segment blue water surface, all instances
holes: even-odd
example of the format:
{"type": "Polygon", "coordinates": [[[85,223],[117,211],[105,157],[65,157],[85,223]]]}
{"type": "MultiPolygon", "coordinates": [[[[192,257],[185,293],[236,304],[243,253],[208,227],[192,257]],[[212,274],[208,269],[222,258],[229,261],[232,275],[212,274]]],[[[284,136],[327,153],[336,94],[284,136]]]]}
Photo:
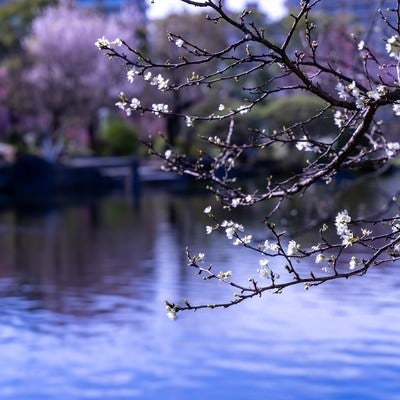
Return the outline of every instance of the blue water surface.
{"type": "Polygon", "coordinates": [[[130,198],[120,196],[55,208],[32,215],[13,208],[0,213],[1,230],[0,235],[0,400],[135,399],[153,400],[256,399],[286,400],[343,399],[381,400],[400,399],[400,265],[390,265],[371,271],[367,276],[346,281],[338,281],[305,291],[302,287],[290,289],[279,295],[270,294],[229,309],[182,313],[176,321],[167,319],[163,303],[165,299],[180,301],[187,297],[193,302],[215,302],[229,299],[232,293],[220,282],[204,282],[186,265],[184,249],[189,244],[195,252],[206,250],[206,258],[221,270],[232,269],[238,279],[244,281],[256,271],[258,258],[242,249],[235,248],[221,235],[203,235],[207,217],[201,213],[209,199],[195,196],[185,197],[157,193],[146,195],[139,207],[135,207],[130,198]]]}

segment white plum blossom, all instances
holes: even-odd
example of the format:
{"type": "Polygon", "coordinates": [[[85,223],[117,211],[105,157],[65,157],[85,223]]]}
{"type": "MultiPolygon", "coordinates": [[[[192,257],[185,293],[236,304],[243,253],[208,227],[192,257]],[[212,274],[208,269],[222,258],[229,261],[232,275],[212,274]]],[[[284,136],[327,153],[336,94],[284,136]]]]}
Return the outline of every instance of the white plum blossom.
{"type": "Polygon", "coordinates": [[[365,48],[365,44],[364,40],[362,40],[358,43],[357,47],[359,51],[361,51],[365,48]]]}
{"type": "Polygon", "coordinates": [[[152,74],[150,71],[146,73],[143,78],[144,78],[144,80],[148,81],[152,78],[152,74]]]}
{"type": "Polygon", "coordinates": [[[396,102],[393,106],[392,108],[396,116],[400,116],[400,103],[398,102],[396,102]]]}
{"type": "Polygon", "coordinates": [[[261,278],[265,279],[270,277],[272,272],[270,268],[267,266],[263,267],[260,267],[257,271],[259,274],[261,278]]]}
{"type": "Polygon", "coordinates": [[[219,111],[224,111],[225,107],[223,104],[220,104],[218,108],[219,111]]]}
{"type": "Polygon", "coordinates": [[[364,105],[365,100],[365,96],[362,95],[359,88],[357,86],[355,81],[351,81],[353,82],[347,86],[347,87],[351,94],[355,99],[356,107],[360,109],[364,108],[365,104],[364,105]]]}
{"type": "Polygon", "coordinates": [[[205,254],[203,253],[199,253],[196,257],[197,262],[202,262],[204,260],[205,256],[205,254]]]}
{"type": "Polygon", "coordinates": [[[232,275],[232,271],[228,270],[230,271],[222,271],[218,273],[217,277],[222,280],[226,280],[230,278],[232,275]]]}
{"type": "Polygon", "coordinates": [[[352,256],[349,263],[349,269],[352,270],[356,269],[357,267],[357,266],[362,262],[354,256],[352,256]]]}
{"type": "Polygon", "coordinates": [[[318,147],[311,144],[306,136],[303,136],[301,140],[296,143],[296,147],[299,151],[312,152],[318,153],[320,150],[318,147]]]}
{"type": "MultiPolygon", "coordinates": [[[[222,222],[220,226],[223,228],[225,228],[225,231],[226,235],[229,240],[232,240],[237,232],[242,232],[244,231],[244,227],[241,224],[235,223],[232,221],[226,221],[226,220],[222,222]]],[[[250,239],[251,241],[251,236],[250,239]]]]}
{"type": "Polygon", "coordinates": [[[110,46],[110,42],[109,41],[105,36],[101,36],[103,37],[97,39],[95,43],[95,45],[99,50],[106,48],[110,46]]]}
{"type": "Polygon", "coordinates": [[[279,247],[278,243],[273,243],[270,245],[270,249],[275,252],[279,252],[279,247]]]}
{"type": "Polygon", "coordinates": [[[232,226],[227,228],[226,227],[225,231],[227,238],[231,240],[231,238],[232,240],[235,233],[235,230],[232,226]]]}
{"type": "Polygon", "coordinates": [[[392,36],[388,39],[386,41],[385,48],[388,54],[389,53],[392,51],[392,44],[396,42],[397,38],[397,36],[395,35],[393,36],[392,36]]]}
{"type": "Polygon", "coordinates": [[[351,221],[351,218],[347,210],[342,210],[344,211],[339,212],[336,217],[335,220],[335,227],[336,225],[337,234],[342,240],[342,244],[346,246],[346,247],[353,244],[354,239],[354,235],[352,231],[348,228],[348,223],[352,222],[351,221]]]}
{"type": "Polygon", "coordinates": [[[122,40],[120,38],[116,38],[114,41],[110,42],[111,45],[115,45],[116,46],[121,47],[123,44],[122,40]]]}
{"type": "Polygon", "coordinates": [[[362,227],[361,232],[364,237],[369,236],[373,233],[371,232],[373,231],[363,228],[362,227]]]}
{"type": "Polygon", "coordinates": [[[351,91],[351,93],[354,97],[358,97],[360,93],[360,92],[357,86],[355,81],[353,80],[347,87],[347,89],[351,91]]]}
{"type": "Polygon", "coordinates": [[[172,310],[173,311],[169,311],[167,312],[167,316],[169,319],[176,320],[177,318],[177,316],[176,311],[172,310]]]}
{"type": "Polygon", "coordinates": [[[385,96],[387,94],[387,90],[386,86],[382,85],[378,85],[375,89],[367,92],[367,96],[371,99],[376,100],[378,100],[385,96]]]}
{"type": "Polygon", "coordinates": [[[386,142],[385,150],[387,157],[390,158],[394,157],[400,150],[400,143],[398,142],[388,142],[387,144],[386,142]]]}
{"type": "Polygon", "coordinates": [[[335,86],[336,90],[338,93],[339,98],[346,100],[348,97],[348,93],[346,87],[340,82],[335,86]]]}
{"type": "Polygon", "coordinates": [[[279,247],[278,243],[270,243],[269,240],[265,240],[264,243],[263,243],[259,246],[260,250],[265,252],[269,250],[274,251],[272,252],[277,252],[279,251],[279,247]]]}
{"type": "Polygon", "coordinates": [[[180,39],[178,39],[175,41],[175,45],[180,48],[181,47],[183,46],[184,42],[183,40],[179,38],[180,39]]]}
{"type": "Polygon", "coordinates": [[[269,260],[264,258],[264,259],[259,260],[259,265],[262,267],[264,267],[268,265],[269,264],[269,260]]]}
{"type": "Polygon", "coordinates": [[[239,205],[241,204],[241,199],[239,198],[234,198],[233,200],[232,198],[231,205],[231,206],[235,208],[239,205]]]}
{"type": "Polygon", "coordinates": [[[132,110],[136,110],[140,108],[141,104],[139,100],[135,98],[132,99],[130,104],[128,106],[127,100],[125,95],[122,91],[119,96],[120,97],[120,101],[116,102],[115,105],[118,108],[124,111],[126,111],[125,112],[127,116],[131,116],[132,112],[132,110]]]}
{"type": "Polygon", "coordinates": [[[270,277],[272,272],[268,265],[269,265],[269,260],[267,259],[261,259],[259,262],[259,264],[260,268],[256,270],[258,272],[260,277],[263,278],[268,278],[270,277]]]}
{"type": "Polygon", "coordinates": [[[382,96],[382,92],[381,94],[378,90],[374,90],[372,91],[368,91],[367,94],[368,97],[374,100],[379,100],[382,96]]]}
{"type": "Polygon", "coordinates": [[[378,85],[376,88],[376,92],[377,90],[379,94],[380,92],[381,97],[387,94],[387,87],[384,85],[378,85]]]}
{"type": "Polygon", "coordinates": [[[299,254],[300,245],[295,242],[297,241],[292,240],[290,241],[289,241],[287,249],[287,255],[290,256],[294,256],[299,254]]]}
{"type": "Polygon", "coordinates": [[[226,227],[234,227],[236,230],[240,231],[244,231],[244,229],[243,225],[236,223],[230,220],[225,220],[221,223],[221,227],[225,228],[226,227]]]}
{"type": "Polygon", "coordinates": [[[210,205],[206,207],[203,211],[205,214],[210,214],[212,210],[212,208],[210,205]]]}
{"type": "Polygon", "coordinates": [[[340,236],[343,232],[347,230],[348,228],[347,224],[351,222],[351,218],[346,209],[344,209],[344,210],[338,213],[335,219],[335,225],[337,230],[337,234],[340,236]]]}
{"type": "Polygon", "coordinates": [[[161,115],[159,114],[162,113],[167,113],[169,112],[169,108],[168,105],[161,103],[157,104],[152,104],[152,112],[157,116],[161,115]]]}
{"type": "Polygon", "coordinates": [[[238,112],[243,115],[243,114],[247,114],[245,113],[249,112],[250,106],[242,105],[243,106],[239,106],[236,110],[238,112]]]}
{"type": "Polygon", "coordinates": [[[334,115],[334,122],[336,126],[338,126],[339,129],[343,127],[343,125],[346,120],[343,113],[339,110],[337,110],[334,115]]]}
{"type": "Polygon", "coordinates": [[[127,71],[127,78],[128,82],[133,83],[136,76],[137,74],[138,76],[138,71],[134,68],[133,68],[127,71]]]}
{"type": "Polygon", "coordinates": [[[319,255],[318,253],[315,259],[315,263],[318,264],[326,260],[326,256],[322,255],[324,254],[319,253],[319,255]]]}
{"type": "Polygon", "coordinates": [[[97,39],[95,43],[95,46],[99,49],[101,50],[109,47],[113,45],[120,47],[124,44],[120,38],[116,38],[116,39],[110,42],[105,36],[101,36],[103,37],[97,39]]]}
{"type": "Polygon", "coordinates": [[[166,305],[167,316],[169,319],[176,320],[177,318],[177,313],[175,309],[176,308],[169,307],[171,306],[166,305]]]}
{"type": "Polygon", "coordinates": [[[194,119],[191,117],[190,116],[186,116],[185,118],[185,122],[187,127],[193,127],[193,123],[194,119]]]}
{"type": "Polygon", "coordinates": [[[156,75],[158,76],[153,77],[153,78],[150,83],[153,86],[157,86],[158,90],[162,91],[166,91],[164,90],[168,89],[168,85],[169,79],[164,79],[161,74],[156,75]]]}
{"type": "Polygon", "coordinates": [[[346,247],[351,246],[353,244],[354,240],[354,234],[350,231],[349,231],[342,235],[342,245],[344,245],[346,247]]]}
{"type": "Polygon", "coordinates": [[[235,159],[233,157],[229,157],[226,159],[226,163],[227,167],[232,168],[234,168],[235,164],[235,159]]]}
{"type": "Polygon", "coordinates": [[[212,233],[213,231],[213,227],[211,226],[207,226],[205,227],[206,231],[207,236],[208,235],[212,233]]]}
{"type": "Polygon", "coordinates": [[[236,238],[233,242],[232,244],[236,246],[250,244],[252,240],[252,235],[247,235],[245,236],[240,238],[236,238]]]}
{"type": "Polygon", "coordinates": [[[164,154],[165,159],[168,159],[166,160],[170,159],[170,158],[172,154],[172,150],[168,149],[167,149],[164,154]]]}
{"type": "Polygon", "coordinates": [[[217,136],[213,136],[215,137],[208,137],[208,141],[211,143],[217,144],[221,144],[222,143],[221,139],[217,136]]]}
{"type": "Polygon", "coordinates": [[[247,235],[242,238],[242,242],[245,244],[250,244],[252,240],[252,235],[247,235]]]}
{"type": "Polygon", "coordinates": [[[134,110],[136,110],[140,108],[141,107],[141,103],[139,99],[135,98],[132,98],[131,100],[130,107],[134,110]]]}
{"type": "Polygon", "coordinates": [[[400,60],[400,45],[399,36],[395,35],[387,39],[385,47],[387,52],[389,56],[398,60],[400,60]]]}
{"type": "Polygon", "coordinates": [[[400,231],[400,215],[396,215],[393,220],[392,223],[392,232],[396,233],[400,231]]]}
{"type": "Polygon", "coordinates": [[[127,106],[127,102],[125,101],[119,101],[115,103],[115,106],[120,109],[124,111],[125,111],[127,106]]]}

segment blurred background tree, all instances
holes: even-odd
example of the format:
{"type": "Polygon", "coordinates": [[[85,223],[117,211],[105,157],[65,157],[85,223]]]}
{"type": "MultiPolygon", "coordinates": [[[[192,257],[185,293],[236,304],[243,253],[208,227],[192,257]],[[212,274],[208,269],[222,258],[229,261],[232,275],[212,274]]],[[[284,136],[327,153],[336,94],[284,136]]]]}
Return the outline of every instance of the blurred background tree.
{"type": "Polygon", "coordinates": [[[29,31],[32,21],[41,14],[42,11],[48,6],[57,4],[59,0],[15,0],[13,1],[7,2],[0,7],[0,59],[2,60],[7,57],[20,53],[22,50],[22,41],[29,31]]]}
{"type": "Polygon", "coordinates": [[[38,126],[47,127],[50,135],[57,136],[64,125],[82,126],[87,130],[90,147],[95,151],[97,147],[96,138],[97,125],[99,117],[98,112],[102,107],[112,108],[119,92],[123,90],[133,95],[139,86],[129,84],[124,73],[123,64],[118,62],[110,63],[100,53],[93,43],[103,35],[113,38],[123,38],[129,42],[136,43],[134,27],[142,23],[137,19],[141,16],[134,9],[124,10],[124,19],[119,15],[106,16],[79,8],[62,5],[48,9],[33,22],[31,33],[24,42],[24,47],[30,65],[25,69],[24,79],[31,92],[31,111],[38,116],[38,126]]]}
{"type": "MultiPolygon", "coordinates": [[[[3,141],[11,142],[24,149],[34,149],[39,144],[52,143],[65,149],[67,144],[74,151],[99,150],[98,132],[104,119],[116,114],[114,104],[121,89],[132,96],[141,90],[140,82],[129,83],[125,77],[126,67],[120,62],[108,63],[93,44],[100,36],[105,35],[116,38],[120,37],[140,48],[145,46],[145,14],[135,6],[125,7],[120,12],[104,13],[97,9],[81,7],[71,1],[39,0],[28,1],[23,0],[0,5],[1,34],[0,47],[1,51],[0,82],[0,133],[3,141]]],[[[136,124],[131,120],[130,125],[136,124]]]]}

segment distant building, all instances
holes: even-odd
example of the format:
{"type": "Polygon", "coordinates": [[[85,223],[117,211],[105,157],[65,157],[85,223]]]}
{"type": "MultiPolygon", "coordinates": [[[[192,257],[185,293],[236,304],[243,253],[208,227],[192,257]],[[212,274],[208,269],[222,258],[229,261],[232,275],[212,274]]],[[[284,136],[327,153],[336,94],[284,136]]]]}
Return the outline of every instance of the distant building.
{"type": "Polygon", "coordinates": [[[147,7],[145,0],[76,0],[77,4],[84,7],[97,8],[109,13],[116,12],[122,8],[130,5],[134,5],[141,11],[145,14],[147,7]]]}
{"type": "MultiPolygon", "coordinates": [[[[316,5],[316,9],[331,15],[334,14],[346,14],[354,18],[355,21],[367,24],[373,19],[376,14],[377,9],[382,8],[393,7],[397,1],[395,0],[322,0],[316,5]]],[[[286,0],[286,4],[289,8],[298,7],[300,4],[300,0],[286,0]]]]}

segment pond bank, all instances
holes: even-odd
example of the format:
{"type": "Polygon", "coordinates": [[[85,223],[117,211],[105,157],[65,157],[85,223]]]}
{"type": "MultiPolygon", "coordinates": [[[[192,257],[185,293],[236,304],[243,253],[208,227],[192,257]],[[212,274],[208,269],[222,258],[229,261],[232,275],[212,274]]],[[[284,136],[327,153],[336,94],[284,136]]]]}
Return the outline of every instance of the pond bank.
{"type": "Polygon", "coordinates": [[[22,155],[13,163],[3,164],[0,168],[0,193],[5,195],[42,197],[60,194],[100,194],[120,189],[138,196],[141,185],[159,185],[183,182],[185,178],[174,173],[161,171],[159,163],[145,161],[132,157],[83,157],[71,159],[64,162],[50,162],[35,155],[22,155]]]}

